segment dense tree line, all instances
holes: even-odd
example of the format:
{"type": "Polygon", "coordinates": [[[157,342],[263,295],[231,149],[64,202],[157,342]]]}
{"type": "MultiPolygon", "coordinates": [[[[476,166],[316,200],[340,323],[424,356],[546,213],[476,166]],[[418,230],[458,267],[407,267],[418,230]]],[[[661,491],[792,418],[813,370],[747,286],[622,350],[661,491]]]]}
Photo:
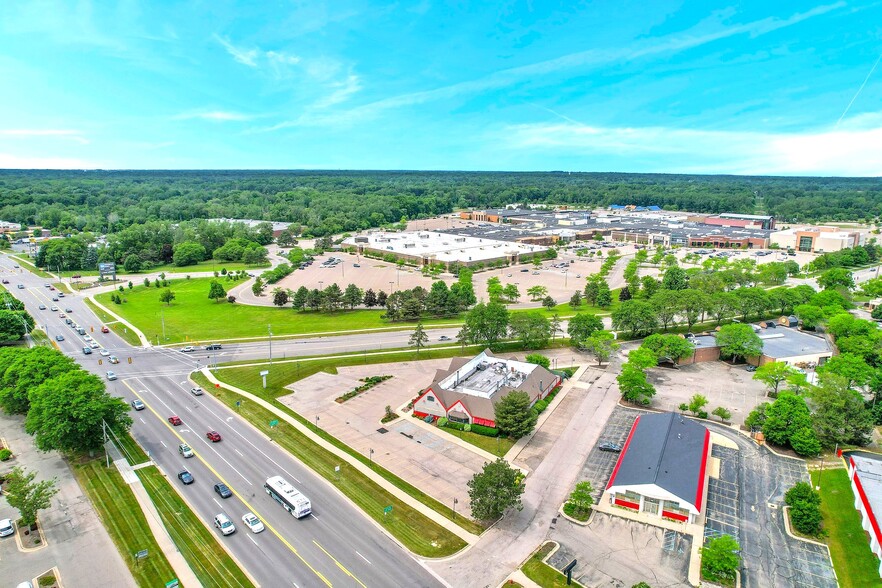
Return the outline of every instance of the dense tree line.
{"type": "Polygon", "coordinates": [[[559,203],[586,206],[606,206],[612,204],[658,205],[666,209],[713,213],[730,212],[752,213],[764,211],[786,221],[870,219],[882,215],[882,184],[871,178],[795,178],[596,173],[489,173],[485,172],[231,171],[0,171],[0,219],[65,231],[113,232],[129,226],[157,220],[177,222],[203,218],[245,218],[290,221],[307,236],[319,236],[356,230],[449,212],[457,208],[501,206],[510,203],[559,203]]]}

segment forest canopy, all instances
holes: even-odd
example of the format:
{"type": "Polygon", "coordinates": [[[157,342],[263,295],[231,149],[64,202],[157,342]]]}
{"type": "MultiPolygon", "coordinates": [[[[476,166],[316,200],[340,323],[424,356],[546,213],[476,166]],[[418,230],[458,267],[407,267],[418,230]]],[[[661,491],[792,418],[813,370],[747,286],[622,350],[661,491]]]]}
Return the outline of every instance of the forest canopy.
{"type": "Polygon", "coordinates": [[[293,222],[307,236],[321,236],[436,215],[470,207],[494,207],[516,202],[601,206],[613,204],[657,205],[666,209],[713,213],[729,212],[773,214],[782,221],[827,221],[872,219],[882,215],[882,182],[875,178],[770,177],[548,172],[536,173],[312,171],[38,171],[0,170],[0,219],[62,231],[112,232],[149,221],[180,221],[209,218],[244,218],[293,222]]]}

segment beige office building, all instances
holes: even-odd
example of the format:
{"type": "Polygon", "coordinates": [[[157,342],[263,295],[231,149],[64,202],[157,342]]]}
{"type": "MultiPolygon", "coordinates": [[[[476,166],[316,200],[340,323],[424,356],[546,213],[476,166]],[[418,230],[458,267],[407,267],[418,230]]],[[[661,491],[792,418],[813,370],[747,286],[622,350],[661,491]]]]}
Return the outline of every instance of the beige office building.
{"type": "Polygon", "coordinates": [[[790,248],[798,251],[823,253],[824,252],[832,252],[865,244],[865,233],[828,226],[802,226],[774,232],[770,236],[770,243],[784,249],[790,248]]]}

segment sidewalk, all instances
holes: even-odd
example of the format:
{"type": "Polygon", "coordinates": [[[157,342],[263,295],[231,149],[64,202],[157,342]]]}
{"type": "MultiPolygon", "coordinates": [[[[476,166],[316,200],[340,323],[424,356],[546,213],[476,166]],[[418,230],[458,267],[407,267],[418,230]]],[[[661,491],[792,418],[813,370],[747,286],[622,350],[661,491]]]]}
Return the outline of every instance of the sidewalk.
{"type": "Polygon", "coordinates": [[[318,445],[342,459],[389,493],[410,506],[425,516],[470,544],[476,543],[478,536],[474,535],[404,492],[382,477],[374,470],[343,450],[338,448],[319,436],[315,432],[287,413],[266,401],[248,392],[217,380],[207,367],[200,371],[211,383],[219,385],[261,406],[289,424],[318,445]]]}
{"type": "MultiPolygon", "coordinates": [[[[152,533],[160,548],[172,567],[180,583],[188,588],[201,588],[202,585],[174,543],[163,523],[157,510],[149,495],[132,467],[128,463],[113,443],[108,443],[106,447],[113,458],[113,463],[132,490],[144,514],[152,533]]],[[[152,466],[153,462],[147,462],[141,466],[148,465],[152,466]]]]}

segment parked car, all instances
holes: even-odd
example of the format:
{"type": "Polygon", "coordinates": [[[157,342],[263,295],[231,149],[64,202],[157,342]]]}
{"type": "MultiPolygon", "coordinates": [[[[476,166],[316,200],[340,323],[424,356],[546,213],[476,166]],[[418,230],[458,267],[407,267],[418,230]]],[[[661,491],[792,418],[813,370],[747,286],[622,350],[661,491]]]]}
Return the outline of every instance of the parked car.
{"type": "Polygon", "coordinates": [[[112,381],[117,379],[117,375],[112,371],[106,371],[106,376],[108,380],[112,381]]]}
{"type": "Polygon", "coordinates": [[[190,389],[191,393],[195,396],[199,396],[203,395],[203,390],[199,387],[195,387],[190,389]]]}
{"type": "Polygon", "coordinates": [[[178,449],[180,454],[185,458],[189,458],[194,456],[194,453],[190,446],[186,444],[181,444],[178,449]]]}
{"type": "Polygon", "coordinates": [[[206,433],[207,440],[208,439],[214,443],[220,442],[222,439],[221,435],[218,432],[214,431],[210,431],[206,433]]]}
{"type": "Polygon", "coordinates": [[[88,334],[83,337],[83,338],[86,342],[90,342],[94,339],[89,335],[88,334]]]}
{"type": "Polygon", "coordinates": [[[194,478],[190,472],[185,469],[177,474],[178,479],[182,481],[183,484],[187,485],[191,484],[195,481],[194,478]]]}
{"type": "Polygon", "coordinates": [[[66,313],[62,312],[60,313],[59,314],[59,318],[67,318],[67,317],[66,313]]]}
{"type": "Polygon", "coordinates": [[[131,402],[131,406],[135,409],[133,410],[139,411],[143,410],[147,407],[146,406],[140,399],[136,399],[131,402]]]}
{"type": "Polygon", "coordinates": [[[92,349],[96,349],[100,348],[100,345],[96,342],[94,340],[89,343],[89,347],[92,349]]]}
{"type": "Polygon", "coordinates": [[[0,520],[0,537],[4,537],[9,536],[14,534],[15,530],[11,519],[7,519],[9,518],[0,520]]]}
{"type": "Polygon", "coordinates": [[[222,535],[226,536],[234,533],[236,529],[234,525],[230,519],[225,515],[225,514],[221,513],[215,516],[214,521],[215,527],[219,529],[222,535]]]}
{"type": "Polygon", "coordinates": [[[226,499],[232,496],[232,492],[226,484],[222,483],[215,483],[214,486],[214,491],[222,498],[226,499]]]}
{"type": "Polygon", "coordinates": [[[751,365],[747,365],[745,369],[749,372],[754,372],[757,370],[757,366],[751,365]]]}
{"type": "Polygon", "coordinates": [[[187,353],[195,351],[195,347],[191,346],[187,346],[183,348],[182,347],[181,352],[187,353]]]}
{"type": "Polygon", "coordinates": [[[602,442],[598,445],[599,451],[614,452],[621,452],[623,448],[622,445],[616,443],[610,442],[602,442]]]}
{"type": "Polygon", "coordinates": [[[254,533],[259,533],[265,530],[265,526],[264,525],[257,516],[250,512],[246,512],[242,517],[242,519],[246,526],[254,533]]]}
{"type": "MultiPolygon", "coordinates": [[[[59,297],[62,298],[60,297],[65,297],[65,294],[63,292],[59,291],[58,294],[59,297]]],[[[55,288],[50,288],[53,289],[55,288]]]]}
{"type": "Polygon", "coordinates": [[[177,416],[173,415],[168,418],[169,423],[173,425],[174,426],[178,426],[182,424],[182,420],[177,416]]]}
{"type": "Polygon", "coordinates": [[[26,287],[22,284],[18,284],[17,287],[19,289],[23,289],[26,287]]]}

